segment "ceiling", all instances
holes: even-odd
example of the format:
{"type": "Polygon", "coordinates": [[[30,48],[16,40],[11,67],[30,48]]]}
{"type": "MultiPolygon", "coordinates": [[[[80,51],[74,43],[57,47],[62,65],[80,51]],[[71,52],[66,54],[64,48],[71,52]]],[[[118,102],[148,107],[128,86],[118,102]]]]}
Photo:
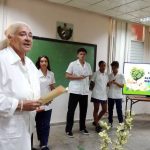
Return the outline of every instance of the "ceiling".
{"type": "Polygon", "coordinates": [[[105,15],[114,17],[115,18],[126,20],[133,22],[141,23],[146,25],[150,26],[150,21],[148,22],[143,22],[145,23],[140,22],[140,20],[141,18],[150,17],[150,0],[49,0],[47,1],[57,3],[69,6],[78,8],[105,15]]]}

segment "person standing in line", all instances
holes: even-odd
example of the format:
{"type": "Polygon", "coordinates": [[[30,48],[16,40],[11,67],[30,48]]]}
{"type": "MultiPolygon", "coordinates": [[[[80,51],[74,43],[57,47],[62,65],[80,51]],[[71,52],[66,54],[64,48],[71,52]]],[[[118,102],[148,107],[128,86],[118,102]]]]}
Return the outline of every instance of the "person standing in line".
{"type": "Polygon", "coordinates": [[[112,72],[113,73],[109,74],[109,80],[108,84],[109,88],[108,93],[108,120],[111,126],[113,126],[113,112],[114,104],[116,104],[116,108],[118,117],[119,123],[122,123],[123,121],[122,104],[122,97],[123,99],[122,91],[123,85],[124,87],[125,80],[123,75],[118,73],[119,66],[119,62],[117,61],[113,61],[111,64],[112,72]]]}
{"type": "Polygon", "coordinates": [[[108,76],[106,72],[105,74],[106,64],[104,61],[100,61],[98,65],[99,65],[99,70],[94,73],[91,79],[91,83],[92,85],[93,83],[94,87],[92,91],[91,102],[93,102],[94,109],[93,114],[94,120],[93,124],[95,127],[95,131],[99,133],[102,129],[99,124],[99,121],[107,111],[107,90],[108,76]],[[99,107],[101,103],[102,110],[99,113],[99,107]]]}
{"type": "Polygon", "coordinates": [[[70,96],[69,94],[68,109],[67,115],[66,130],[65,128],[66,133],[69,137],[73,137],[72,128],[73,128],[74,116],[75,110],[77,106],[77,105],[79,101],[80,117],[80,132],[84,134],[89,134],[86,128],[85,121],[86,121],[86,117],[88,104],[89,83],[89,78],[91,77],[92,73],[91,67],[90,64],[85,61],[86,56],[87,52],[85,48],[79,48],[77,51],[77,55],[78,59],[77,60],[70,63],[66,71],[66,78],[70,80],[69,85],[69,90],[70,96]]]}
{"type": "MultiPolygon", "coordinates": [[[[49,150],[48,146],[48,141],[50,129],[50,122],[51,118],[52,110],[51,104],[48,104],[41,107],[42,111],[37,112],[35,120],[36,120],[36,126],[38,141],[39,139],[40,143],[41,150],[49,150]]],[[[39,70],[40,87],[41,91],[41,96],[43,96],[47,95],[50,91],[54,89],[55,80],[54,73],[51,71],[49,59],[47,56],[40,56],[37,61],[36,64],[36,65],[39,70]]]]}
{"type": "Polygon", "coordinates": [[[21,22],[17,22],[10,25],[5,32],[6,40],[2,41],[0,45],[0,50],[1,48],[0,55],[0,150],[31,150],[31,133],[33,132],[34,124],[35,110],[41,106],[41,103],[38,101],[40,97],[40,84],[38,76],[38,70],[30,59],[26,57],[26,53],[31,50],[32,44],[32,35],[31,28],[25,23],[21,22]]]}

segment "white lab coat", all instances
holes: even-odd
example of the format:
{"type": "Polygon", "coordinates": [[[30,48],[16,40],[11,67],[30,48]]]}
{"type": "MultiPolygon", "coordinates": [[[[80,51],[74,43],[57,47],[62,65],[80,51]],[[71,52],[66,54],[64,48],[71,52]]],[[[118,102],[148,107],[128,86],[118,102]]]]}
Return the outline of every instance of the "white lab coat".
{"type": "Polygon", "coordinates": [[[22,65],[20,58],[14,51],[12,48],[9,47],[0,52],[0,150],[31,150],[31,137],[30,133],[32,132],[35,112],[22,111],[16,111],[16,110],[19,100],[31,100],[35,99],[35,100],[39,99],[40,95],[40,86],[37,69],[29,58],[25,57],[25,65],[22,65]]]}
{"type": "MultiPolygon", "coordinates": [[[[55,80],[54,73],[51,71],[47,70],[47,73],[45,77],[41,70],[40,68],[38,72],[39,73],[40,85],[41,95],[40,93],[41,97],[47,95],[51,90],[50,86],[51,84],[55,84],[55,80]]],[[[41,106],[41,109],[45,109],[43,110],[47,111],[49,110],[52,109],[52,104],[50,103],[49,105],[45,105],[41,106]]]]}
{"type": "Polygon", "coordinates": [[[93,89],[91,97],[96,99],[106,101],[107,99],[107,84],[109,80],[108,79],[108,75],[106,73],[102,73],[98,70],[99,71],[96,71],[93,75],[91,79],[91,81],[94,81],[95,85],[93,89]]]}

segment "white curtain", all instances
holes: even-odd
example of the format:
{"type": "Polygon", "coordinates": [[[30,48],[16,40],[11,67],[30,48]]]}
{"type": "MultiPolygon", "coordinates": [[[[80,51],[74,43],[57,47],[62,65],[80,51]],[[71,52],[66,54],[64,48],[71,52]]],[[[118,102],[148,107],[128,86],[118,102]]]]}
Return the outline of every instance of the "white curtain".
{"type": "Polygon", "coordinates": [[[109,35],[109,39],[108,54],[108,68],[109,66],[108,70],[110,73],[110,67],[109,67],[111,62],[114,61],[118,61],[120,65],[120,69],[119,70],[122,74],[123,72],[123,64],[127,57],[126,57],[128,49],[129,49],[128,35],[127,28],[127,23],[123,21],[112,19],[110,21],[109,35]]]}
{"type": "Polygon", "coordinates": [[[116,46],[115,41],[115,30],[116,20],[112,19],[110,19],[109,30],[109,35],[108,50],[108,57],[107,64],[108,72],[109,74],[111,70],[110,66],[111,62],[116,58],[114,58],[115,44],[116,46]]]}
{"type": "Polygon", "coordinates": [[[145,33],[144,46],[144,62],[146,63],[150,63],[150,27],[146,26],[145,29],[145,33]]]}
{"type": "Polygon", "coordinates": [[[6,14],[6,0],[0,0],[0,42],[4,37],[4,31],[6,23],[6,17],[7,19],[5,12],[6,14]]]}
{"type": "Polygon", "coordinates": [[[127,37],[126,38],[127,33],[126,35],[127,31],[127,23],[122,21],[117,21],[116,26],[116,47],[115,56],[115,60],[117,60],[119,62],[120,66],[119,68],[120,72],[123,72],[123,64],[125,60],[126,43],[126,39],[127,37]]]}

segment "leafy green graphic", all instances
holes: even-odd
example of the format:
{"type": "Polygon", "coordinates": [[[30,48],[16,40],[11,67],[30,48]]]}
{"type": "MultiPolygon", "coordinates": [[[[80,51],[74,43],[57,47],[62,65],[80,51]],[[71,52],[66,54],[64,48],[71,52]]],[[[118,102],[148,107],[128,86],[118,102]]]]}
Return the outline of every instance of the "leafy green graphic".
{"type": "Polygon", "coordinates": [[[143,77],[144,75],[145,74],[143,69],[142,68],[138,68],[134,67],[131,69],[130,75],[131,73],[132,78],[136,81],[143,77]]]}

